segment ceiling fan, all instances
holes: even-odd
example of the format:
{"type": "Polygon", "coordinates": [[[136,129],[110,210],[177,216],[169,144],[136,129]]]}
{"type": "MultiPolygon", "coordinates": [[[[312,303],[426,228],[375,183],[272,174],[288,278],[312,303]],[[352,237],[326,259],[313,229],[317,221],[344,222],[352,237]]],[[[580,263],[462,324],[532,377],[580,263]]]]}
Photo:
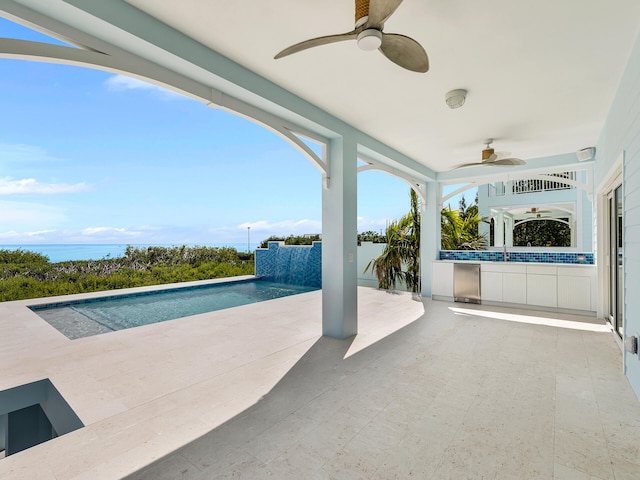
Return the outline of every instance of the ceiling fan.
{"type": "Polygon", "coordinates": [[[487,139],[485,142],[485,149],[482,150],[482,157],[481,162],[465,163],[454,168],[462,168],[482,165],[483,166],[513,166],[526,164],[523,160],[516,158],[508,157],[509,153],[505,152],[500,152],[496,153],[492,147],[493,139],[487,139]]]}
{"type": "Polygon", "coordinates": [[[529,210],[525,211],[525,214],[534,214],[538,215],[538,219],[541,213],[551,213],[551,211],[549,210],[543,210],[536,207],[531,207],[529,210]]]}
{"type": "Polygon", "coordinates": [[[369,51],[377,49],[390,60],[396,64],[411,71],[423,73],[428,71],[429,67],[428,57],[422,46],[411,38],[403,35],[383,32],[384,23],[395,11],[403,0],[355,0],[355,25],[353,30],[349,32],[319,37],[304,41],[291,46],[278,53],[274,58],[278,59],[317,46],[349,40],[356,40],[358,45],[362,50],[369,51]]]}

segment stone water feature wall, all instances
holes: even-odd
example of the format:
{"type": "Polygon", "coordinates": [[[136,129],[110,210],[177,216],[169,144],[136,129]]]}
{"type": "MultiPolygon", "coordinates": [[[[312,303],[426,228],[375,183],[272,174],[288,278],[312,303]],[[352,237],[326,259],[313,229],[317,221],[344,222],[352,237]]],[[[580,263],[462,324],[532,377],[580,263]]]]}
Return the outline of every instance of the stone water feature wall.
{"type": "Polygon", "coordinates": [[[268,247],[255,249],[255,271],[257,276],[264,280],[282,283],[322,288],[321,257],[322,246],[321,242],[315,242],[310,246],[289,245],[285,247],[284,242],[274,241],[268,243],[268,247]]]}

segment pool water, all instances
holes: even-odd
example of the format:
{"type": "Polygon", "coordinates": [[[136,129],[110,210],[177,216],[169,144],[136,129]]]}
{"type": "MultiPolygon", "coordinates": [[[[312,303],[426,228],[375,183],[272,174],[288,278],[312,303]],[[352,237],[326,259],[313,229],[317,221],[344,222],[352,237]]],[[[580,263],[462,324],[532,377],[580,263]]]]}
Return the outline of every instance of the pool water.
{"type": "Polygon", "coordinates": [[[147,292],[33,306],[29,307],[41,317],[70,339],[75,339],[179,318],[278,298],[318,290],[314,287],[300,286],[257,280],[247,280],[147,292]]]}

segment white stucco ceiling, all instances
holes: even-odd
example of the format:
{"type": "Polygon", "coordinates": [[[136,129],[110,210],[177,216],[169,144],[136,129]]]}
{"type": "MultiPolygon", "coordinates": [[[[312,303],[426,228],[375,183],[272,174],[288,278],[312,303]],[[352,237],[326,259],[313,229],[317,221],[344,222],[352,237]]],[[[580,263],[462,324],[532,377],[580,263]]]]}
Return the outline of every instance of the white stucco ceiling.
{"type": "Polygon", "coordinates": [[[450,170],[455,164],[479,160],[484,138],[496,138],[494,147],[524,159],[571,152],[595,144],[640,26],[640,3],[636,0],[601,1],[597,0],[478,1],[462,0],[406,0],[385,24],[385,32],[406,34],[422,43],[432,63],[428,74],[418,74],[401,69],[376,52],[361,52],[353,41],[321,46],[275,61],[273,55],[291,44],[317,36],[352,30],[354,3],[350,0],[326,0],[322,2],[291,0],[250,1],[184,0],[177,2],[158,0],[128,0],[132,5],[313,103],[437,171],[450,170]],[[452,111],[443,102],[446,91],[460,87],[469,91],[465,106],[452,111]]]}
{"type": "Polygon", "coordinates": [[[524,160],[566,153],[595,145],[631,50],[640,29],[640,0],[543,0],[529,1],[495,0],[405,0],[385,25],[385,33],[403,33],[421,42],[429,55],[431,67],[426,75],[405,71],[377,52],[363,52],[351,41],[317,47],[276,61],[273,56],[288,45],[317,36],[349,31],[353,28],[354,4],[352,0],[326,0],[319,2],[292,0],[249,1],[205,0],[126,0],[129,4],[290,91],[436,171],[445,171],[461,163],[479,161],[485,138],[495,138],[495,151],[506,151],[524,160]],[[451,110],[443,102],[446,91],[458,88],[468,89],[467,102],[461,109],[451,110]]]}

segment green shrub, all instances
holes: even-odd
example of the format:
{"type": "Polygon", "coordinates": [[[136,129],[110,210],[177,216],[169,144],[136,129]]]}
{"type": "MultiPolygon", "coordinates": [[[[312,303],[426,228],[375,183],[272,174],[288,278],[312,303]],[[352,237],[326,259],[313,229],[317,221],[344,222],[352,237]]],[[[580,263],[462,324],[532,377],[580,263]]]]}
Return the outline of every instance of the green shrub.
{"type": "Polygon", "coordinates": [[[10,251],[0,249],[0,301],[5,301],[126,288],[254,274],[253,254],[237,252],[234,248],[226,247],[221,248],[197,246],[193,247],[148,247],[144,248],[128,246],[123,257],[97,260],[50,263],[46,256],[20,250],[10,251]]]}

